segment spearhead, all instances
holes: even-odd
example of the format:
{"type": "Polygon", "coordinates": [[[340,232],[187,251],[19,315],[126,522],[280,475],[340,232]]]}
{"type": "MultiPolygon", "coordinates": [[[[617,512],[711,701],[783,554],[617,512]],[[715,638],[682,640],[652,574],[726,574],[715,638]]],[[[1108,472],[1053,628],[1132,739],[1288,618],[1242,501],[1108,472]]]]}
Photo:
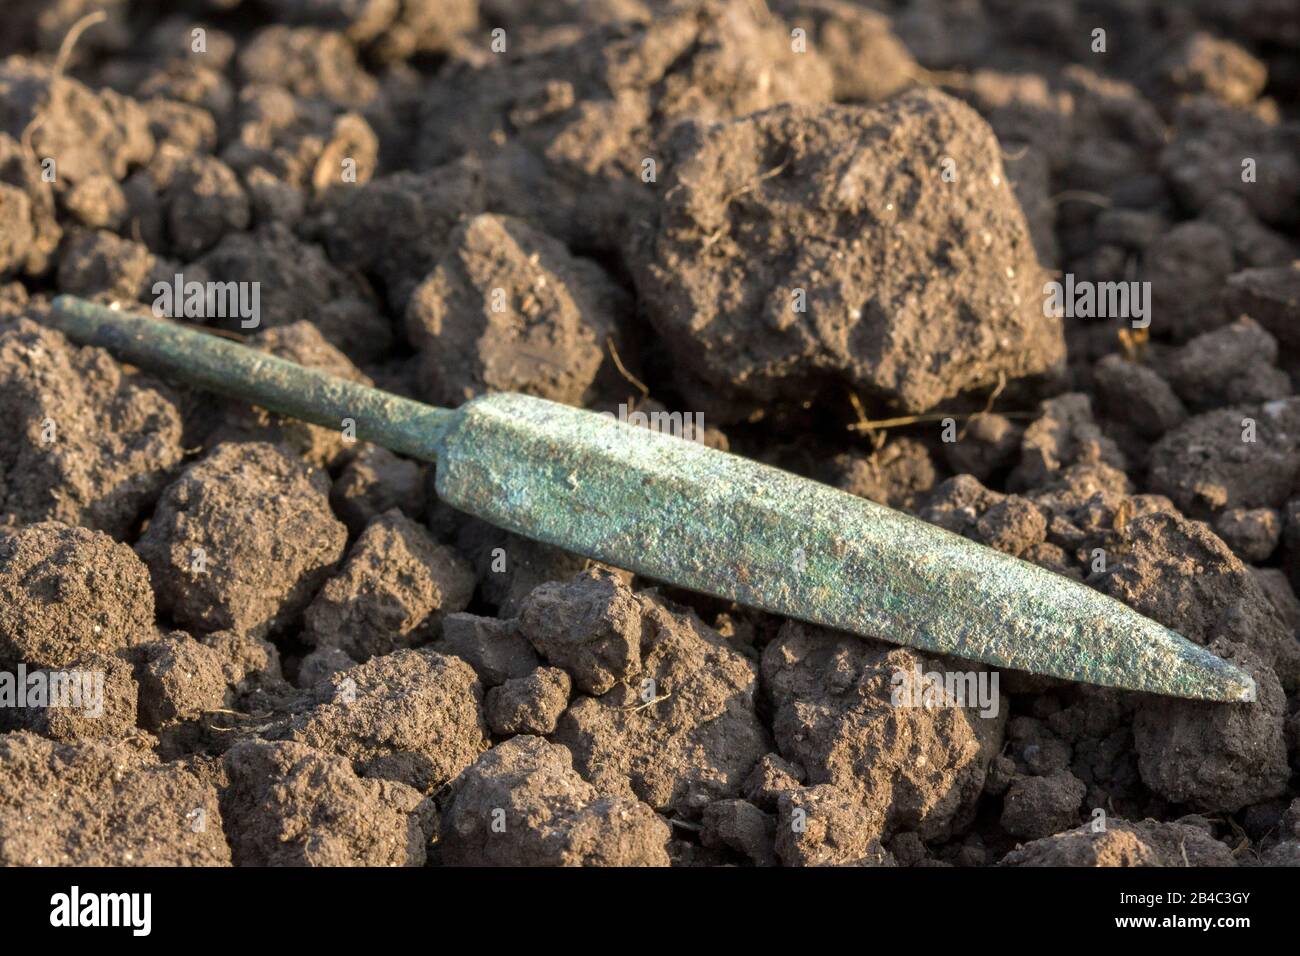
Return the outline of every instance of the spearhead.
{"type": "Polygon", "coordinates": [[[1179,635],[1089,587],[856,496],[701,444],[618,422],[611,417],[518,394],[488,394],[453,410],[436,408],[299,366],[197,331],[62,296],[54,302],[53,323],[76,341],[100,346],[138,366],[325,426],[355,420],[358,437],[436,463],[436,491],[449,505],[513,532],[668,583],[786,616],[936,653],[1064,679],[1167,695],[1217,701],[1254,701],[1254,681],[1248,674],[1179,635]]]}

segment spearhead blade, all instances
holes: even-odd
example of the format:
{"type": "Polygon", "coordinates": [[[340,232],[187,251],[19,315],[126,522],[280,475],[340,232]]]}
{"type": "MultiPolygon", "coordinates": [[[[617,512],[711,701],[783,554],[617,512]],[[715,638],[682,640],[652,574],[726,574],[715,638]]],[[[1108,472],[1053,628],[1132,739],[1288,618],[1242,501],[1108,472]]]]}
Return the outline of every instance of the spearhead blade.
{"type": "Polygon", "coordinates": [[[755,462],[586,411],[514,393],[481,397],[461,407],[439,447],[436,487],[450,505],[512,531],[670,583],[805,621],[988,664],[1079,681],[1181,697],[1223,701],[1254,700],[1254,681],[1249,675],[1179,635],[1091,588],[869,501],[755,462]]]}

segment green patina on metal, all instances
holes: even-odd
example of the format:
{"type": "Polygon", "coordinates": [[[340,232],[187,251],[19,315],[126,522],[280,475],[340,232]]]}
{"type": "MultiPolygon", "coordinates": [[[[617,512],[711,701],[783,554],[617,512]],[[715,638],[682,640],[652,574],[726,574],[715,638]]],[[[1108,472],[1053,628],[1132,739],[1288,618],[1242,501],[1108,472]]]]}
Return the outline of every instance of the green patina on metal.
{"type": "Polygon", "coordinates": [[[457,413],[424,404],[299,365],[219,337],[170,322],[119,311],[64,294],[53,301],[52,324],[76,341],[101,347],[123,360],[198,388],[245,400],[286,416],[341,430],[345,419],[355,421],[357,437],[413,457],[434,461],[440,437],[457,413]]]}
{"type": "Polygon", "coordinates": [[[447,503],[508,530],[666,582],[807,621],[969,660],[1067,679],[1181,697],[1223,701],[1254,700],[1254,681],[1241,670],[1124,605],[1085,586],[874,503],[761,464],[579,409],[517,394],[485,395],[455,410],[436,409],[289,363],[195,331],[60,296],[55,302],[54,323],[76,340],[103,346],[131,363],[319,424],[337,427],[344,418],[355,419],[358,437],[437,463],[436,490],[447,503]]]}

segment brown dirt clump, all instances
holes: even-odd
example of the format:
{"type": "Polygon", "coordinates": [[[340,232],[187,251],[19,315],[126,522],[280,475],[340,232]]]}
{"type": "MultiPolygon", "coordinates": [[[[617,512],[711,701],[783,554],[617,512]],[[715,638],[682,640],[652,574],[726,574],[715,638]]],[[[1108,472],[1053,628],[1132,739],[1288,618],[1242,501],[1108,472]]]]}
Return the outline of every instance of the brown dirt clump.
{"type": "Polygon", "coordinates": [[[131,655],[139,688],[140,722],[142,727],[158,733],[171,724],[197,719],[208,712],[233,707],[239,702],[241,694],[253,688],[260,681],[276,682],[279,678],[279,659],[275,645],[233,632],[220,632],[195,639],[179,630],[133,649],[131,655]]]}
{"type": "Polygon", "coordinates": [[[1152,489],[1169,497],[1185,513],[1200,518],[1228,508],[1279,507],[1291,496],[1295,473],[1300,467],[1300,399],[1287,398],[1259,405],[1222,408],[1196,416],[1163,437],[1152,450],[1149,480],[1152,489]]]}
{"type": "Polygon", "coordinates": [[[45,272],[60,241],[62,230],[56,218],[54,188],[28,161],[28,156],[19,139],[0,131],[0,207],[5,213],[6,229],[0,241],[0,277],[21,274],[38,275],[45,272]]]}
{"type": "Polygon", "coordinates": [[[878,503],[904,510],[912,510],[936,484],[936,470],[929,451],[921,442],[900,436],[869,455],[850,453],[837,456],[832,463],[835,486],[878,503]]]}
{"type": "Polygon", "coordinates": [[[1253,102],[1264,89],[1267,78],[1267,66],[1237,44],[1198,30],[1156,64],[1159,81],[1172,93],[1182,96],[1205,93],[1228,105],[1246,106],[1253,102]]]}
{"type": "Polygon", "coordinates": [[[487,723],[494,733],[501,736],[520,734],[548,735],[554,732],[559,718],[570,703],[571,681],[566,671],[554,667],[538,668],[526,677],[510,679],[486,692],[485,701],[487,723]]]}
{"type": "Polygon", "coordinates": [[[774,753],[765,755],[757,762],[744,783],[742,792],[746,800],[768,813],[775,812],[780,795],[784,792],[798,789],[807,777],[802,768],[774,753]]]}
{"type": "Polygon", "coordinates": [[[468,604],[474,589],[474,576],[467,562],[448,546],[437,544],[428,532],[396,509],[374,519],[357,539],[340,573],[326,582],[304,614],[304,638],[309,644],[341,648],[358,661],[427,642],[437,635],[444,615],[462,611],[468,604]]]}
{"type": "Polygon", "coordinates": [[[287,719],[269,733],[276,738],[289,739],[348,758],[361,776],[399,781],[427,793],[453,780],[485,748],[487,731],[482,714],[483,693],[474,671],[464,661],[422,649],[402,649],[334,674],[314,688],[315,705],[287,719]]]}
{"type": "Polygon", "coordinates": [[[0,533],[0,589],[6,596],[0,604],[0,661],[10,664],[25,662],[31,666],[63,667],[92,652],[114,652],[148,638],[154,626],[154,601],[147,570],[129,547],[118,543],[101,532],[67,526],[56,522],[44,522],[0,533]]]}
{"type": "Polygon", "coordinates": [[[563,244],[516,219],[486,214],[470,218],[449,237],[447,252],[412,293],[406,314],[407,333],[423,355],[424,383],[429,401],[453,406],[487,391],[517,391],[571,404],[581,404],[607,359],[607,343],[625,306],[625,296],[595,263],[569,255],[563,244]]]}
{"type": "Polygon", "coordinates": [[[519,615],[520,631],[542,657],[568,671],[579,691],[594,696],[603,694],[641,669],[641,652],[645,625],[643,604],[617,574],[593,568],[568,583],[551,582],[540,585],[526,599],[519,615]]]}
{"type": "Polygon", "coordinates": [[[258,31],[237,57],[237,67],[244,80],[250,84],[275,83],[300,97],[325,99],[341,104],[363,104],[376,96],[376,82],[358,63],[354,49],[343,34],[306,27],[271,26],[258,31]]]}
{"type": "Polygon", "coordinates": [[[7,866],[230,866],[231,854],[223,833],[223,820],[214,788],[177,764],[160,764],[156,758],[125,743],[88,741],[73,744],[50,741],[23,731],[0,736],[0,862],[7,866]]]}
{"type": "Polygon", "coordinates": [[[442,638],[435,646],[440,652],[458,657],[472,666],[486,687],[495,687],[509,680],[526,678],[541,666],[541,661],[531,644],[520,634],[516,621],[457,613],[448,616],[443,623],[442,638]]]}
{"type": "Polygon", "coordinates": [[[140,686],[141,725],[155,732],[179,719],[196,717],[206,711],[228,705],[228,688],[218,652],[181,632],[175,632],[156,641],[140,646],[135,653],[140,686]]]}
{"type": "Polygon", "coordinates": [[[1269,268],[1247,269],[1228,278],[1224,294],[1225,303],[1230,314],[1251,316],[1273,335],[1285,350],[1288,366],[1293,367],[1297,364],[1297,351],[1300,347],[1300,334],[1297,330],[1297,318],[1300,314],[1300,266],[1289,264],[1269,268]]]}
{"type": "Polygon", "coordinates": [[[1170,384],[1151,368],[1128,361],[1115,353],[1100,359],[1094,369],[1108,417],[1125,419],[1144,437],[1157,438],[1184,422],[1188,411],[1170,384]]]}
{"type": "Polygon", "coordinates": [[[357,777],[347,760],[292,742],[246,742],[235,745],[224,757],[230,783],[220,796],[224,814],[233,822],[228,832],[232,859],[239,866],[421,866],[425,862],[434,813],[429,801],[413,788],[388,780],[368,780],[357,777]]]}
{"type": "MultiPolygon", "coordinates": [[[[501,618],[517,617],[528,596],[542,583],[567,581],[587,567],[587,560],[563,550],[518,536],[475,519],[457,519],[456,546],[473,562],[479,577],[479,595],[485,602],[494,607],[501,618]]],[[[435,510],[446,510],[444,506],[435,506],[435,510]]]]}
{"type": "Polygon", "coordinates": [[[572,245],[619,249],[628,224],[651,203],[659,188],[641,180],[651,174],[645,160],[663,163],[662,140],[675,122],[690,116],[708,122],[739,116],[785,102],[818,103],[828,101],[833,86],[830,70],[814,51],[795,53],[785,24],[745,0],[704,0],[669,8],[645,23],[625,22],[599,26],[579,35],[551,34],[535,45],[517,45],[503,54],[454,65],[425,101],[418,155],[430,167],[465,155],[482,162],[490,210],[534,220],[548,233],[572,245]]]}
{"type": "Polygon", "coordinates": [[[1021,441],[1020,459],[1008,479],[1008,485],[1020,489],[1040,486],[1060,478],[1065,470],[1076,465],[1106,464],[1122,472],[1126,465],[1124,454],[1113,439],[1106,435],[1096,422],[1090,397],[1082,393],[1067,393],[1043,402],[1038,411],[1038,417],[1026,428],[1021,441]]]}
{"type": "Polygon", "coordinates": [[[71,693],[68,698],[49,699],[34,704],[29,694],[26,708],[0,709],[0,730],[28,730],[55,741],[67,743],[89,740],[115,741],[141,736],[137,724],[137,704],[139,691],[129,663],[118,656],[91,653],[55,671],[45,671],[45,678],[51,688],[75,674],[80,682],[79,693],[71,693]]]}
{"type": "Polygon", "coordinates": [[[100,349],[71,347],[61,335],[25,319],[0,331],[0,412],[10,424],[0,442],[0,508],[9,519],[30,522],[52,519],[102,530],[124,538],[167,481],[169,470],[181,461],[181,420],[169,392],[150,380],[130,373],[100,349]]]}
{"type": "MultiPolygon", "coordinates": [[[[598,696],[580,695],[561,717],[554,739],[571,749],[577,769],[603,793],[639,798],[658,810],[697,816],[710,801],[739,795],[743,782],[758,759],[770,750],[767,733],[756,712],[757,666],[691,613],[679,613],[649,593],[636,596],[636,630],[640,635],[640,665],[629,672],[626,679],[598,696]]],[[[584,685],[579,671],[571,672],[579,689],[584,685]]],[[[580,600],[568,613],[590,607],[580,600]]]]}
{"type": "Polygon", "coordinates": [[[1225,810],[1231,812],[1285,793],[1290,775],[1284,725],[1287,714],[1287,699],[1274,673],[1244,646],[1221,639],[1210,645],[1211,651],[1245,669],[1257,682],[1257,701],[1218,708],[1206,702],[1156,697],[1139,705],[1133,731],[1142,779],[1152,790],[1172,802],[1189,806],[1196,810],[1225,810]]]}
{"type": "Polygon", "coordinates": [[[912,85],[920,71],[907,49],[893,33],[887,16],[841,0],[776,0],[770,7],[793,27],[804,31],[803,41],[828,63],[833,76],[833,99],[839,102],[884,100],[912,85]]]}
{"type": "Polygon", "coordinates": [[[1244,201],[1261,221],[1272,224],[1294,223],[1300,191],[1300,162],[1283,127],[1251,112],[1236,109],[1204,96],[1190,98],[1179,107],[1174,120],[1174,139],[1161,154],[1161,167],[1179,199],[1194,209],[1204,209],[1222,190],[1234,193],[1244,201]],[[1267,173],[1256,181],[1242,176],[1241,157],[1250,157],[1267,173]]]}
{"type": "Polygon", "coordinates": [[[1229,405],[1260,403],[1285,398],[1294,392],[1287,374],[1275,366],[1278,356],[1277,340],[1252,318],[1243,315],[1235,321],[1194,338],[1168,356],[1162,364],[1165,377],[1189,408],[1198,412],[1229,405]]]}
{"type": "Polygon", "coordinates": [[[191,151],[176,145],[164,144],[143,172],[152,191],[157,194],[159,227],[162,232],[156,242],[180,260],[191,260],[210,250],[227,234],[236,234],[248,228],[252,212],[248,193],[233,170],[217,157],[191,151]]]}
{"type": "Polygon", "coordinates": [[[783,792],[778,801],[778,818],[776,828],[776,853],[786,866],[891,866],[894,862],[890,854],[880,846],[881,820],[875,809],[864,805],[849,793],[829,783],[783,792]]]}
{"type": "Polygon", "coordinates": [[[477,24],[477,4],[472,0],[404,0],[400,4],[389,0],[365,0],[359,3],[347,0],[271,0],[267,5],[278,18],[290,23],[310,25],[337,30],[350,42],[383,62],[404,60],[418,54],[442,53],[454,48],[462,35],[477,24]]]}
{"type": "Polygon", "coordinates": [[[1091,824],[1027,843],[1008,854],[1001,863],[1010,866],[1141,867],[1162,866],[1235,866],[1235,861],[1227,847],[1196,826],[1147,820],[1136,822],[1113,818],[1106,821],[1105,829],[1095,830],[1091,824]]]}
{"type": "Polygon", "coordinates": [[[1080,806],[1086,794],[1086,786],[1068,771],[1061,771],[1050,776],[1022,776],[1013,780],[1004,796],[1003,810],[1000,821],[1004,830],[1016,837],[1030,840],[1052,835],[1069,828],[1078,822],[1080,806]]]}
{"type": "Polygon", "coordinates": [[[634,798],[602,795],[573,770],[567,749],[538,737],[521,734],[487,752],[457,780],[442,816],[439,841],[442,862],[452,865],[565,866],[666,866],[669,862],[666,847],[671,828],[648,807],[634,798]]]}
{"type": "Polygon", "coordinates": [[[1221,325],[1223,318],[1215,306],[1219,290],[1234,267],[1231,240],[1225,232],[1210,222],[1193,220],[1175,225],[1153,242],[1144,256],[1144,279],[1151,283],[1152,309],[1162,316],[1161,330],[1177,341],[1184,341],[1221,325]]]}
{"type": "Polygon", "coordinates": [[[993,386],[1001,375],[1019,377],[1047,372],[1063,358],[1060,322],[1043,316],[1041,272],[990,129],[971,109],[937,92],[916,90],[873,108],[781,107],[726,124],[680,127],[675,135],[669,185],[656,229],[638,255],[638,285],[649,315],[688,378],[756,404],[801,395],[829,380],[868,392],[910,412],[922,412],[963,391],[993,386]],[[921,288],[906,279],[919,271],[931,277],[921,288]]]}
{"type": "Polygon", "coordinates": [[[142,296],[155,263],[155,258],[144,244],[123,239],[108,231],[78,229],[69,232],[65,237],[56,279],[60,292],[92,298],[101,296],[113,300],[132,301],[142,296]]]}
{"type": "Polygon", "coordinates": [[[460,220],[486,208],[480,169],[471,161],[461,161],[423,172],[402,172],[376,178],[351,189],[334,190],[325,195],[312,225],[334,261],[352,263],[368,276],[385,297],[393,314],[404,315],[411,295],[443,257],[460,220]]]}
{"type": "Polygon", "coordinates": [[[1206,525],[1169,514],[1154,514],[1136,518],[1113,537],[1112,554],[1107,570],[1093,581],[1098,588],[1202,646],[1223,638],[1244,644],[1282,675],[1288,690],[1300,689],[1300,648],[1294,632],[1274,606],[1252,573],[1206,525]]]}
{"type": "Polygon", "coordinates": [[[1017,458],[1023,436],[1023,427],[1005,416],[995,413],[978,416],[970,420],[961,441],[944,443],[944,458],[953,473],[971,475],[981,482],[987,482],[1008,469],[1017,458]]]}
{"type": "Polygon", "coordinates": [[[700,836],[702,844],[706,847],[731,849],[757,866],[773,866],[777,862],[774,850],[775,832],[775,818],[748,801],[740,799],[728,799],[711,802],[705,809],[702,819],[700,836]]]}
{"type": "Polygon", "coordinates": [[[182,626],[205,632],[232,629],[258,637],[292,622],[342,558],[347,531],[328,510],[328,478],[266,443],[223,443],[186,470],[164,493],[137,550],[149,566],[162,610],[182,626]]]}
{"type": "MultiPolygon", "coordinates": [[[[354,361],[366,361],[384,353],[393,337],[391,324],[378,313],[370,289],[330,261],[321,247],[301,240],[280,222],[272,222],[251,233],[230,233],[195,262],[215,281],[258,282],[261,320],[264,326],[285,326],[304,320],[314,323],[326,339],[354,361]]],[[[213,323],[239,332],[240,318],[218,320],[213,323]]]]}
{"type": "Polygon", "coordinates": [[[1005,713],[984,717],[964,707],[897,707],[891,703],[894,673],[943,669],[906,649],[892,648],[790,622],[763,653],[763,681],[774,706],[774,732],[782,755],[803,768],[810,784],[834,784],[875,815],[881,832],[899,829],[915,830],[925,838],[941,838],[970,821],[983,786],[987,766],[1001,745],[1005,713]]]}
{"type": "Polygon", "coordinates": [[[359,535],[372,520],[384,513],[396,508],[415,520],[423,519],[425,512],[425,471],[420,463],[399,457],[379,446],[366,444],[347,463],[333,485],[330,495],[331,507],[348,528],[350,534],[359,535]]]}
{"type": "Polygon", "coordinates": [[[294,680],[294,685],[302,689],[313,689],[322,681],[326,680],[336,673],[350,669],[357,663],[349,654],[339,648],[327,646],[311,650],[298,661],[297,673],[294,680]]]}
{"type": "Polygon", "coordinates": [[[28,134],[33,152],[40,157],[56,157],[57,181],[61,186],[101,173],[121,181],[131,167],[149,162],[155,147],[145,113],[137,102],[110,89],[92,90],[68,76],[55,76],[50,68],[19,56],[0,62],[0,129],[17,140],[28,134]]]}

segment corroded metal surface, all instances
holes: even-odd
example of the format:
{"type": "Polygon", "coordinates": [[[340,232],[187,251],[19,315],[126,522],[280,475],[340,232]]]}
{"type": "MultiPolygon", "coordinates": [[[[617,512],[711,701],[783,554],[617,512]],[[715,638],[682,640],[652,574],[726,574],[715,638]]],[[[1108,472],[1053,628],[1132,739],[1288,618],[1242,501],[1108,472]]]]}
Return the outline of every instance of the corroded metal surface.
{"type": "Polygon", "coordinates": [[[354,417],[360,436],[410,455],[437,461],[437,490],[447,503],[509,530],[667,582],[807,621],[970,660],[1074,680],[1177,696],[1225,701],[1253,700],[1255,684],[1243,671],[1091,588],[979,545],[898,512],[776,469],[590,412],[520,395],[504,394],[478,398],[454,412],[431,408],[273,359],[221,339],[65,299],[57,302],[55,324],[77,340],[99,344],[138,365],[324,425],[354,417]]]}
{"type": "Polygon", "coordinates": [[[448,430],[437,476],[438,495],[454,506],[510,530],[655,578],[785,615],[939,653],[1074,680],[1187,697],[1237,701],[1249,696],[1254,685],[1245,673],[1122,604],[1088,587],[887,508],[779,470],[667,435],[628,426],[600,415],[521,395],[501,394],[478,399],[462,407],[460,419],[448,430]]]}
{"type": "Polygon", "coordinates": [[[78,342],[102,347],[122,360],[183,383],[256,404],[275,412],[339,430],[347,418],[356,424],[356,437],[414,457],[433,461],[440,435],[454,413],[299,365],[219,337],[166,321],[119,311],[67,295],[55,298],[50,323],[78,342]]]}

